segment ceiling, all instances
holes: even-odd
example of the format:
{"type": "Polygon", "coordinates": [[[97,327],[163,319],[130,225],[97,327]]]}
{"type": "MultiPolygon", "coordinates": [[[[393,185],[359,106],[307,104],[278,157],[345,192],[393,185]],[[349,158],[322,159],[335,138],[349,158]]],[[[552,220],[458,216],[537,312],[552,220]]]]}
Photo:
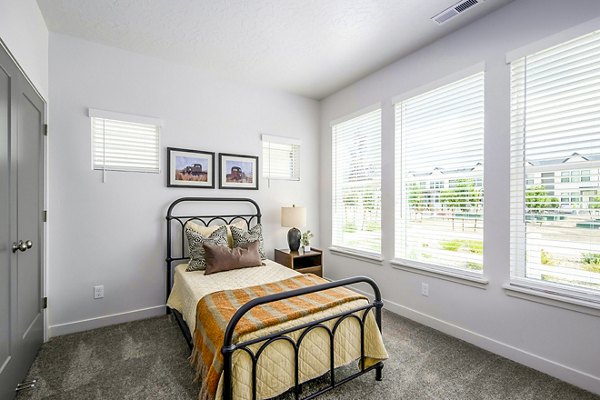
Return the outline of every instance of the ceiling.
{"type": "Polygon", "coordinates": [[[506,4],[512,0],[487,0],[441,26],[429,19],[453,4],[458,0],[138,0],[37,0],[50,30],[178,63],[192,65],[223,78],[276,88],[315,99],[320,99],[494,10],[506,4]]]}

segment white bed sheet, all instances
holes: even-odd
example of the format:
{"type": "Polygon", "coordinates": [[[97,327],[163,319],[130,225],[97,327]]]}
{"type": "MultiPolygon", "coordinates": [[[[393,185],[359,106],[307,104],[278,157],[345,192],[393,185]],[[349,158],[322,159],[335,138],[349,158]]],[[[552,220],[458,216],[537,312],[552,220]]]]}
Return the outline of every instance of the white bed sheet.
{"type": "Polygon", "coordinates": [[[211,293],[223,290],[229,290],[275,282],[299,275],[296,271],[270,260],[264,260],[264,266],[246,268],[206,275],[201,271],[186,272],[187,264],[180,264],[175,268],[174,283],[167,304],[171,308],[180,312],[189,327],[190,333],[194,334],[196,319],[196,309],[198,301],[203,297],[211,293]]]}

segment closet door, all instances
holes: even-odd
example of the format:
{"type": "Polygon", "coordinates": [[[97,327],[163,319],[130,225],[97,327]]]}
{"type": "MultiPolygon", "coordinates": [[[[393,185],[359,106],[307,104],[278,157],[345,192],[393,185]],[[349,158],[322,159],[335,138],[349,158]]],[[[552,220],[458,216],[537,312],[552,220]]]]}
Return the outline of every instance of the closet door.
{"type": "Polygon", "coordinates": [[[0,398],[10,398],[9,388],[14,382],[18,382],[12,356],[14,348],[12,339],[13,323],[12,317],[13,313],[14,297],[11,292],[14,281],[11,265],[12,254],[11,249],[11,239],[16,229],[13,225],[11,219],[10,194],[10,145],[11,101],[11,77],[5,66],[5,56],[0,49],[0,398]]]}
{"type": "MultiPolygon", "coordinates": [[[[13,240],[16,244],[25,243],[27,250],[21,251],[24,247],[15,252],[17,269],[16,293],[17,297],[17,327],[16,338],[19,344],[19,357],[22,362],[22,370],[28,371],[43,341],[42,284],[42,235],[43,183],[42,179],[43,153],[44,104],[28,82],[21,82],[17,87],[17,97],[13,100],[17,106],[17,122],[16,137],[13,130],[12,141],[17,143],[16,154],[16,168],[18,176],[16,195],[17,235],[13,240]]],[[[13,158],[13,171],[15,158],[13,158]]]]}
{"type": "Polygon", "coordinates": [[[25,78],[7,52],[0,46],[0,398],[9,399],[15,397],[17,384],[23,380],[43,340],[42,289],[42,247],[43,167],[44,163],[43,150],[44,102],[25,78]]]}

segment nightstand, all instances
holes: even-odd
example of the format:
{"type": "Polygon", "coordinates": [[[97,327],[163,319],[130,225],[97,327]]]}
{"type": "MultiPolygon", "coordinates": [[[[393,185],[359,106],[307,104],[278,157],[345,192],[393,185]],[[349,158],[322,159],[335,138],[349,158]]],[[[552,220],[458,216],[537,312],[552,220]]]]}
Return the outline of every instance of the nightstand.
{"type": "Polygon", "coordinates": [[[322,251],[314,248],[309,252],[299,251],[291,251],[288,249],[275,249],[275,262],[293,269],[301,273],[312,273],[321,277],[322,277],[322,251]]]}

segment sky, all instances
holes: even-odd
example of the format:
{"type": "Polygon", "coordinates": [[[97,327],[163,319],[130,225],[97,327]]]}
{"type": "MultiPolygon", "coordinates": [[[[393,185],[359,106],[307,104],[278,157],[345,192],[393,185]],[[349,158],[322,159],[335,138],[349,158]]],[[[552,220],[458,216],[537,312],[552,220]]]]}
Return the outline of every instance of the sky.
{"type": "Polygon", "coordinates": [[[199,156],[198,158],[192,157],[176,156],[176,169],[181,170],[187,166],[192,166],[195,164],[202,164],[202,171],[207,171],[208,167],[208,159],[204,156],[199,156]]]}
{"type": "Polygon", "coordinates": [[[226,163],[226,172],[227,174],[231,173],[231,168],[234,166],[240,167],[245,174],[248,175],[252,175],[253,171],[253,164],[252,162],[248,162],[234,161],[227,160],[226,163]]]}

